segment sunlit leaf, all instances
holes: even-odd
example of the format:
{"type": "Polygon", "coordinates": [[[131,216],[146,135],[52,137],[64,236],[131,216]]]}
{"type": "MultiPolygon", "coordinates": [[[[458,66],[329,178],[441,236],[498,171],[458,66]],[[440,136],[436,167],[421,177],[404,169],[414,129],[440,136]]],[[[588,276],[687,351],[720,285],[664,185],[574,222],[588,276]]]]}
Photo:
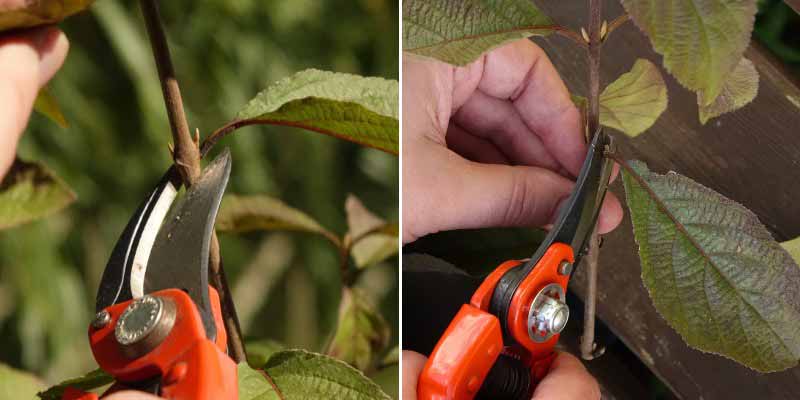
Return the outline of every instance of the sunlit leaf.
{"type": "Polygon", "coordinates": [[[64,182],[43,165],[36,163],[30,163],[17,159],[3,180],[0,184],[0,229],[10,228],[48,215],[61,210],[75,200],[75,194],[64,182]]]}
{"type": "Polygon", "coordinates": [[[403,5],[403,50],[422,56],[431,57],[454,65],[465,65],[480,57],[485,52],[514,40],[534,35],[545,35],[554,31],[554,23],[528,0],[404,0],[403,5]]]}
{"type": "Polygon", "coordinates": [[[14,369],[4,364],[0,363],[0,399],[31,399],[35,397],[38,391],[44,388],[44,383],[37,377],[27,372],[14,369]]]}
{"type": "Polygon", "coordinates": [[[57,101],[50,91],[48,87],[44,86],[39,92],[34,104],[34,109],[48,118],[63,128],[67,128],[69,125],[60,108],[57,101]]]}
{"type": "MultiPolygon", "coordinates": [[[[620,76],[603,90],[600,96],[600,123],[604,125],[618,130],[632,137],[636,136],[650,128],[666,109],[668,102],[667,88],[657,66],[645,59],[638,59],[630,71],[620,76]]],[[[572,94],[571,98],[574,104],[584,113],[586,112],[587,101],[585,97],[572,94]]]]}
{"type": "Polygon", "coordinates": [[[389,326],[364,293],[358,290],[345,287],[342,291],[342,296],[339,309],[339,314],[336,332],[328,348],[327,353],[332,356],[349,363],[362,371],[372,367],[377,358],[387,347],[391,334],[389,326]]]}
{"type": "Polygon", "coordinates": [[[745,58],[741,58],[740,62],[729,76],[725,82],[721,92],[714,101],[709,104],[704,97],[702,93],[698,93],[699,115],[700,121],[704,124],[710,119],[718,116],[738,109],[751,102],[756,96],[758,91],[759,77],[757,70],[751,61],[745,58]]]}
{"type": "Polygon", "coordinates": [[[601,124],[621,131],[632,137],[636,136],[651,127],[667,107],[668,99],[666,86],[657,66],[645,59],[638,59],[630,71],[622,75],[604,89],[600,96],[600,120],[601,124]]]}
{"type": "Polygon", "coordinates": [[[338,244],[336,236],[324,228],[311,217],[301,211],[289,206],[277,199],[264,195],[258,195],[242,196],[231,194],[224,197],[216,221],[216,228],[221,231],[232,232],[247,232],[257,230],[275,230],[296,231],[320,234],[338,244]]]}
{"type": "Polygon", "coordinates": [[[353,242],[351,253],[357,267],[362,268],[378,263],[397,253],[399,248],[397,224],[388,223],[371,213],[355,195],[349,195],[345,203],[348,225],[348,236],[353,242]]]}
{"type": "Polygon", "coordinates": [[[400,355],[400,351],[399,347],[396,346],[386,354],[381,362],[382,365],[400,364],[399,363],[400,355]]]}
{"type": "MultiPolygon", "coordinates": [[[[281,393],[281,398],[288,400],[313,399],[352,399],[356,400],[391,399],[379,387],[356,369],[343,362],[330,357],[301,350],[286,350],[274,354],[263,367],[281,393]]],[[[240,398],[264,400],[276,398],[270,383],[262,376],[261,380],[254,379],[261,374],[242,363],[239,368],[240,386],[240,398]],[[243,376],[247,381],[247,386],[242,385],[243,376]]]]}
{"type": "Polygon", "coordinates": [[[800,356],[800,268],[770,234],[753,213],[739,204],[683,176],[673,173],[661,175],[650,172],[642,162],[634,161],[629,166],[635,173],[626,170],[623,179],[642,266],[642,277],[656,308],[690,345],[704,351],[724,355],[761,372],[777,371],[796,366],[800,356]]]}
{"type": "Polygon", "coordinates": [[[309,69],[273,84],[250,101],[230,125],[271,124],[298,127],[329,135],[379,149],[394,154],[398,154],[399,121],[399,94],[397,81],[374,77],[363,77],[350,74],[329,72],[309,69]]]}
{"type": "Polygon", "coordinates": [[[640,0],[620,0],[637,26],[648,35],[655,50],[664,57],[662,62],[666,68],[682,85],[696,92],[703,92],[704,105],[710,104],[719,95],[729,75],[737,65],[750,41],[756,10],[756,0],[666,0],[662,1],[640,0]]]}
{"type": "Polygon", "coordinates": [[[0,31],[19,28],[23,28],[56,23],[74,14],[83,10],[92,4],[94,0],[21,0],[23,1],[0,2],[0,31]]]}
{"type": "Polygon", "coordinates": [[[70,387],[86,391],[103,387],[113,382],[113,377],[108,374],[103,370],[97,369],[83,376],[70,379],[62,382],[57,385],[50,388],[43,392],[38,393],[39,397],[44,400],[61,400],[63,393],[66,388],[70,387]]]}
{"type": "Polygon", "coordinates": [[[796,263],[800,264],[800,237],[787,241],[781,243],[781,245],[792,257],[796,263]]]}

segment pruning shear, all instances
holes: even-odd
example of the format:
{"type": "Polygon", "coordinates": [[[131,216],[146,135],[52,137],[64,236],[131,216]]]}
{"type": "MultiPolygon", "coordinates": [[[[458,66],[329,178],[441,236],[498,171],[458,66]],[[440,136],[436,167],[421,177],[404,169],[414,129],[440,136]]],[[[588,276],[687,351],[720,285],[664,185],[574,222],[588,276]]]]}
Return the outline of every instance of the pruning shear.
{"type": "MultiPolygon", "coordinates": [[[[89,328],[88,334],[93,355],[101,368],[115,378],[116,382],[103,396],[120,390],[135,389],[175,400],[238,399],[237,365],[226,353],[227,334],[224,328],[217,291],[208,284],[209,247],[215,219],[231,169],[230,153],[227,149],[202,171],[201,176],[172,207],[180,183],[174,182],[174,171],[170,169],[133,215],[113,250],[101,280],[96,300],[96,315],[89,328]]],[[[62,400],[98,400],[98,395],[68,387],[62,400]]]]}
{"type": "Polygon", "coordinates": [[[561,211],[553,227],[530,259],[505,261],[488,275],[472,296],[470,302],[462,306],[438,342],[426,363],[418,382],[417,391],[419,400],[469,400],[475,398],[519,400],[530,399],[536,384],[544,378],[556,356],[554,348],[569,316],[569,309],[565,302],[566,290],[573,268],[585,253],[589,237],[594,229],[607,188],[614,162],[605,156],[605,151],[613,146],[612,138],[600,129],[593,137],[573,191],[561,211]]]}

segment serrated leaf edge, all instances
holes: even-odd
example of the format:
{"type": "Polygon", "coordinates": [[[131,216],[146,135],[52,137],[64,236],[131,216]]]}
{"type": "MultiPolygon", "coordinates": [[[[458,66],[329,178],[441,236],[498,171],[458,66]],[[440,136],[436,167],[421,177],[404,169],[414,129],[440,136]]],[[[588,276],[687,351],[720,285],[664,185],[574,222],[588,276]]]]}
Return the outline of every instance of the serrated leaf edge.
{"type": "MultiPolygon", "coordinates": [[[[719,268],[708,255],[688,233],[685,228],[667,208],[666,206],[639,174],[624,160],[614,160],[621,165],[623,172],[634,179],[638,185],[643,188],[662,213],[666,215],[672,221],[675,226],[694,248],[699,251],[708,264],[713,267],[714,272],[724,279],[732,289],[738,293],[738,289],[733,285],[729,283],[729,279],[719,272],[719,268]]],[[[791,365],[781,369],[774,369],[760,370],[752,367],[743,362],[723,353],[703,349],[697,346],[679,331],[673,327],[682,339],[694,349],[707,354],[714,354],[734,361],[754,371],[765,373],[783,371],[792,367],[791,365]]],[[[655,305],[650,288],[645,284],[644,286],[648,292],[652,304],[659,315],[666,323],[672,327],[671,322],[659,311],[655,305]]],[[[742,300],[744,304],[753,311],[756,316],[763,321],[763,317],[753,307],[749,302],[742,300]]],[[[734,200],[730,200],[731,204],[741,207],[746,212],[755,216],[751,211],[734,200]]],[[[634,234],[634,239],[637,244],[637,249],[640,259],[645,260],[642,256],[638,238],[634,234]]],[[[778,338],[781,343],[780,337],[774,330],[770,324],[766,324],[769,328],[770,332],[778,338]]],[[[693,180],[695,184],[704,189],[713,191],[713,190],[693,180]]],[[[626,197],[629,197],[629,191],[625,187],[626,197]]],[[[641,278],[645,282],[643,272],[641,278]]],[[[676,173],[672,171],[668,173],[676,173]]],[[[683,305],[681,301],[681,309],[683,305]]]]}
{"type": "MultiPolygon", "coordinates": [[[[277,352],[270,357],[270,358],[261,369],[266,369],[267,364],[275,357],[282,354],[290,353],[301,354],[307,357],[320,357],[338,364],[355,373],[360,377],[361,377],[377,390],[386,400],[391,400],[391,397],[382,390],[382,388],[374,382],[361,371],[355,368],[343,361],[327,355],[302,349],[290,349],[277,352]]],[[[357,388],[346,385],[332,379],[327,376],[315,374],[295,374],[293,375],[307,376],[317,378],[346,387],[351,390],[358,392],[357,388]]]]}

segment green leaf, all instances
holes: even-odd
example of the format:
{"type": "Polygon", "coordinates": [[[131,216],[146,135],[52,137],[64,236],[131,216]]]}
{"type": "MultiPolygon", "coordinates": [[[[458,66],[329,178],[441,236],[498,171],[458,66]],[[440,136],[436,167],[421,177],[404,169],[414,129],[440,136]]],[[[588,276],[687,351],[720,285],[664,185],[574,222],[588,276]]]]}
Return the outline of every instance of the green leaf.
{"type": "Polygon", "coordinates": [[[389,223],[371,213],[356,196],[350,194],[346,200],[345,205],[349,230],[348,237],[352,242],[351,249],[351,254],[358,268],[364,268],[378,263],[397,253],[399,248],[398,225],[389,223]]]}
{"type": "Polygon", "coordinates": [[[39,92],[34,104],[34,109],[45,116],[58,125],[63,128],[67,128],[69,125],[60,108],[55,98],[52,94],[47,86],[44,86],[39,92]]]}
{"type": "Polygon", "coordinates": [[[634,137],[651,127],[667,107],[668,99],[666,86],[657,66],[645,59],[638,59],[630,71],[622,75],[604,89],[600,96],[600,124],[622,131],[629,136],[634,137]]]}
{"type": "Polygon", "coordinates": [[[759,75],[755,67],[751,61],[743,57],[733,71],[728,77],[719,95],[710,104],[704,97],[702,93],[698,93],[699,117],[702,124],[704,124],[710,119],[718,116],[738,109],[749,103],[756,97],[758,90],[759,75]]]}
{"type": "Polygon", "coordinates": [[[240,363],[238,366],[238,388],[240,400],[280,400],[281,398],[274,388],[263,374],[263,373],[251,367],[246,363],[240,363]]]}
{"type": "Polygon", "coordinates": [[[399,364],[400,356],[400,350],[397,345],[386,354],[380,364],[384,366],[395,364],[399,364]]]}
{"type": "Polygon", "coordinates": [[[32,27],[41,25],[57,23],[70,16],[83,10],[92,4],[94,0],[38,0],[36,1],[13,1],[9,4],[0,3],[0,32],[12,29],[32,27]]]}
{"type": "Polygon", "coordinates": [[[781,243],[781,246],[789,253],[796,263],[800,264],[800,237],[781,243]]]}
{"type": "Polygon", "coordinates": [[[390,399],[388,395],[383,392],[378,385],[368,379],[363,373],[343,362],[330,357],[302,350],[288,350],[274,354],[264,366],[265,371],[267,372],[286,400],[303,399],[346,399],[351,400],[390,399]]]}
{"type": "Polygon", "coordinates": [[[66,388],[71,387],[86,391],[97,389],[112,383],[115,379],[99,368],[83,376],[66,380],[50,388],[43,392],[38,393],[39,397],[44,400],[61,400],[63,393],[66,388]]]}
{"type": "Polygon", "coordinates": [[[644,163],[633,161],[622,175],[642,266],[642,277],[656,308],[688,344],[701,350],[722,355],[762,372],[778,371],[795,366],[800,358],[800,269],[787,252],[779,245],[751,211],[716,192],[676,173],[661,175],[649,171],[644,163]]]}
{"type": "Polygon", "coordinates": [[[64,182],[43,165],[36,163],[31,163],[16,159],[8,173],[0,184],[0,229],[10,228],[48,215],[61,210],[74,201],[76,197],[74,193],[64,182]]]}
{"type": "Polygon", "coordinates": [[[398,154],[399,121],[399,94],[397,81],[373,77],[364,77],[342,73],[336,73],[309,69],[295,74],[272,85],[252,99],[229,125],[235,127],[254,124],[271,124],[297,127],[329,135],[385,151],[394,154],[398,154]]]}
{"type": "Polygon", "coordinates": [[[0,363],[0,399],[30,399],[35,397],[38,391],[44,388],[44,383],[38,378],[30,373],[12,368],[4,364],[0,363]]]}
{"type": "Polygon", "coordinates": [[[684,86],[696,92],[703,92],[704,105],[708,105],[720,94],[729,75],[737,65],[750,41],[756,9],[756,0],[666,0],[662,1],[642,0],[620,0],[637,26],[648,35],[655,50],[664,57],[663,63],[667,70],[684,86]]]}
{"type": "Polygon", "coordinates": [[[554,31],[554,23],[528,0],[404,0],[403,5],[403,50],[415,54],[436,59],[455,65],[465,65],[477,59],[485,52],[514,40],[534,35],[545,35],[554,31]]]}
{"type": "Polygon", "coordinates": [[[224,232],[248,232],[256,230],[280,230],[305,232],[319,234],[339,245],[339,240],[335,235],[324,228],[311,217],[301,211],[291,207],[279,200],[265,195],[255,195],[243,196],[231,194],[225,196],[221,205],[216,222],[216,228],[224,232]]]}
{"type": "Polygon", "coordinates": [[[336,332],[327,350],[327,354],[349,363],[362,371],[372,368],[379,354],[383,352],[389,343],[391,332],[389,326],[362,291],[355,289],[343,287],[336,332]]]}

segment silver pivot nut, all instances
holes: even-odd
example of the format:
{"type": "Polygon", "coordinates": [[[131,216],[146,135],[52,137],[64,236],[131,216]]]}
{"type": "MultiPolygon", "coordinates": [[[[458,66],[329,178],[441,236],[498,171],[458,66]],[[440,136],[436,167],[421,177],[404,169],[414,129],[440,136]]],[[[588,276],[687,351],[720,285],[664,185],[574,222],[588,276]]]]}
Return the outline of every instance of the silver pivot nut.
{"type": "Polygon", "coordinates": [[[176,308],[174,302],[168,298],[146,295],[131,302],[119,318],[114,331],[116,341],[120,344],[121,351],[127,357],[132,359],[137,358],[153,350],[166,339],[175,323],[176,308]]]}
{"type": "Polygon", "coordinates": [[[565,302],[565,293],[561,286],[557,284],[549,284],[542,289],[535,297],[531,305],[528,317],[528,329],[529,337],[535,342],[540,343],[549,340],[552,336],[561,332],[566,326],[569,316],[569,309],[565,302]]]}

